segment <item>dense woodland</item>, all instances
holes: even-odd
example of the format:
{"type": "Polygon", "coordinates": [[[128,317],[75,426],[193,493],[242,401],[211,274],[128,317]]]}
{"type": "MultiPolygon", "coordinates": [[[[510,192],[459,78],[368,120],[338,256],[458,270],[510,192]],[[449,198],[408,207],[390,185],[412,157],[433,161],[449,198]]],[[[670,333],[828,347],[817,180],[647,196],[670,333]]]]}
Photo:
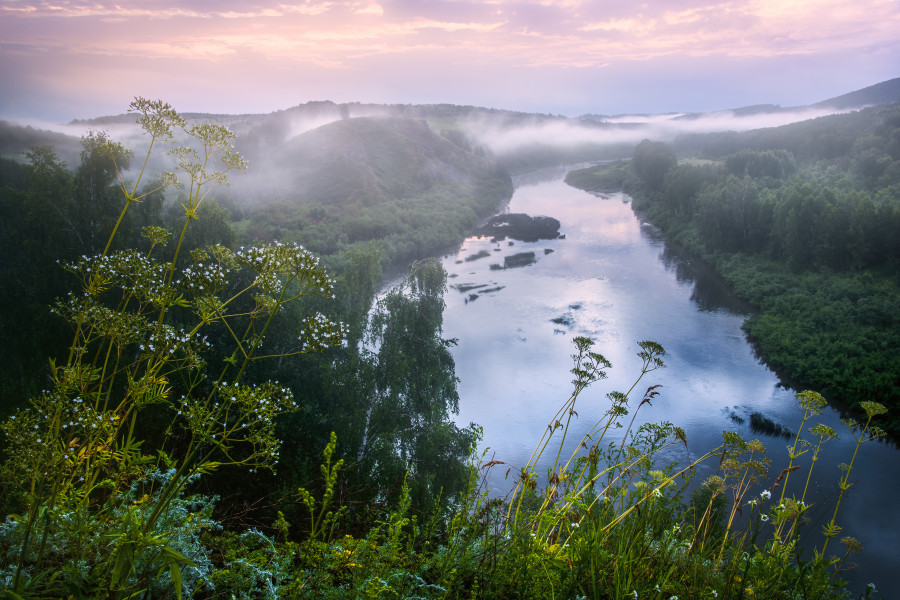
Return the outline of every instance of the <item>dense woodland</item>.
{"type": "MultiPolygon", "coordinates": [[[[900,403],[900,151],[900,105],[890,104],[845,114],[824,117],[777,128],[752,131],[685,136],[669,144],[644,140],[635,150],[633,160],[570,173],[567,182],[589,190],[625,189],[634,197],[634,207],[684,245],[708,259],[740,296],[759,309],[744,325],[763,359],[795,386],[812,388],[858,415],[860,401],[879,401],[896,408],[900,403]]],[[[900,412],[893,410],[887,425],[893,434],[900,433],[900,412]]]]}
{"type": "MultiPolygon", "coordinates": [[[[449,122],[413,120],[410,114],[351,117],[278,141],[278,128],[238,136],[215,122],[188,122],[166,104],[137,98],[130,108],[145,134],[133,152],[103,132],[83,137],[78,165],[71,169],[50,145],[35,145],[22,161],[0,158],[0,206],[2,373],[4,463],[0,473],[6,519],[0,527],[0,595],[6,598],[647,598],[846,597],[841,573],[859,543],[838,534],[837,511],[811,553],[795,545],[804,529],[805,491],[783,489],[777,506],[765,478],[765,448],[731,433],[691,465],[667,464],[657,457],[685,441],[683,432],[667,422],[631,430],[629,416],[657,395],[652,385],[641,398],[639,381],[663,365],[664,349],[647,340],[636,346],[643,365],[630,391],[608,393],[609,407],[570,459],[559,453],[549,473],[537,472],[538,460],[563,448],[581,391],[605,378],[612,365],[584,337],[573,340],[573,390],[547,428],[530,464],[511,468],[509,495],[489,498],[481,478],[488,468],[510,468],[476,454],[479,428],[453,423],[458,401],[451,345],[441,334],[446,273],[428,256],[462,237],[508,198],[512,187],[504,165],[467,141],[449,122]],[[266,192],[244,205],[237,200],[252,188],[243,153],[261,170],[266,192]],[[411,263],[401,284],[377,296],[383,270],[411,263]],[[695,466],[706,459],[719,466],[715,476],[691,486],[695,466]],[[267,140],[280,150],[278,162],[253,153],[267,140]],[[624,427],[623,442],[603,441],[607,431],[624,427]]],[[[585,187],[625,185],[648,213],[714,256],[742,267],[749,291],[772,288],[753,268],[778,263],[782,284],[865,290],[850,300],[874,331],[894,328],[896,244],[889,232],[877,238],[870,229],[896,223],[897,137],[882,126],[860,152],[875,159],[867,179],[857,179],[855,153],[815,161],[786,148],[747,148],[681,162],[670,145],[641,142],[631,162],[573,175],[585,187]],[[813,223],[856,223],[866,231],[835,249],[839,235],[809,247],[802,217],[830,206],[847,214],[813,223]]],[[[880,436],[881,404],[860,402],[859,445],[880,436]]],[[[561,153],[532,148],[505,166],[559,162],[561,153]]],[[[798,394],[806,423],[825,403],[817,393],[798,394]]],[[[895,368],[867,360],[872,371],[897,374],[895,368]]],[[[896,339],[870,336],[877,346],[896,348],[896,339]]],[[[712,141],[685,139],[674,145],[697,148],[712,141]]],[[[819,448],[832,432],[812,428],[819,448]]],[[[797,466],[809,472],[815,464],[796,454],[797,466]]],[[[892,108],[873,113],[886,122],[897,114],[892,108]]]]}

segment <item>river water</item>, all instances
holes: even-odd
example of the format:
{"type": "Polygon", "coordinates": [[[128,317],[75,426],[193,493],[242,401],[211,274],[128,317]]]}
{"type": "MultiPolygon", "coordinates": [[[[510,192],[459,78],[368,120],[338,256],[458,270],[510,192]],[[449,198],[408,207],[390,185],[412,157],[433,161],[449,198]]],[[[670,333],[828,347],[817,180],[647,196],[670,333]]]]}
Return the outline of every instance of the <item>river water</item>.
{"type": "MultiPolygon", "coordinates": [[[[587,336],[596,341],[594,349],[613,363],[606,380],[595,383],[580,396],[577,438],[605,412],[607,392],[628,390],[640,368],[637,340],[653,340],[665,347],[667,368],[648,374],[635,391],[637,402],[648,385],[661,384],[659,397],[638,412],[636,423],[668,421],[685,429],[689,448],[673,449],[667,459],[686,461],[720,444],[723,429],[763,441],[773,462],[765,488],[787,464],[786,438],[751,432],[749,415],[755,411],[795,432],[801,421],[793,390],[782,385],[776,375],[758,360],[740,327],[748,308],[735,299],[708,268],[666,244],[661,232],[635,215],[625,195],[595,196],[565,185],[561,172],[536,174],[520,180],[506,211],[556,217],[565,238],[528,243],[469,238],[458,252],[442,258],[449,277],[443,335],[459,340],[453,351],[460,396],[459,424],[481,424],[489,457],[517,468],[524,466],[552,416],[571,393],[573,336],[587,336]],[[535,260],[524,266],[502,268],[506,256],[532,252],[535,260]]],[[[894,445],[874,441],[862,447],[851,474],[854,484],[842,501],[837,524],[862,543],[866,551],[853,559],[860,567],[845,574],[856,597],[869,581],[875,582],[886,598],[900,597],[900,586],[893,581],[900,568],[900,454],[894,445]]],[[[836,428],[842,439],[825,445],[814,473],[813,520],[828,521],[834,508],[840,463],[850,463],[855,443],[836,412],[830,409],[818,420],[836,428]]],[[[504,479],[506,467],[494,468],[489,482],[493,495],[505,495],[513,481],[504,479]]],[[[800,460],[802,476],[794,476],[787,490],[800,496],[808,462],[800,460]]],[[[810,525],[807,543],[821,547],[820,527],[810,525]]],[[[713,460],[699,470],[697,484],[716,472],[713,460]]],[[[829,542],[829,552],[844,553],[838,538],[829,542]]]]}

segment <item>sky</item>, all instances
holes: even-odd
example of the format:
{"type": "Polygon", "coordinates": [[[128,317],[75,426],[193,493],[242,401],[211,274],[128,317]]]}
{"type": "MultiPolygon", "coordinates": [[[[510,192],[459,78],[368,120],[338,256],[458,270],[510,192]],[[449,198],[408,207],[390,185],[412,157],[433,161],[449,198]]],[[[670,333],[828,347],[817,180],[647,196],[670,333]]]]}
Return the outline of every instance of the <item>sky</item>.
{"type": "Polygon", "coordinates": [[[492,0],[0,0],[0,118],[64,123],[73,119],[123,113],[134,96],[165,100],[181,112],[266,113],[317,100],[407,104],[448,103],[563,115],[692,112],[726,109],[762,103],[795,106],[809,104],[900,76],[900,0],[492,0]]]}

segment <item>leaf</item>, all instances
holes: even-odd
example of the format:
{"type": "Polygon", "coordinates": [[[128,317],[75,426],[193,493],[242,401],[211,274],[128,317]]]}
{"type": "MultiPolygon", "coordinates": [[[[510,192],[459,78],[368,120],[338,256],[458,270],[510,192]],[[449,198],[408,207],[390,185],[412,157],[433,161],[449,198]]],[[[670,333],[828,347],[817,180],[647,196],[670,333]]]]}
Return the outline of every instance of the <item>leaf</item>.
{"type": "Polygon", "coordinates": [[[177,551],[168,546],[164,546],[162,549],[163,553],[171,559],[168,562],[180,563],[197,568],[199,568],[197,564],[193,561],[177,551]]]}
{"type": "Polygon", "coordinates": [[[183,587],[181,574],[181,570],[177,563],[178,562],[173,561],[169,563],[171,577],[175,590],[176,595],[178,600],[182,600],[182,587],[183,587]]]}

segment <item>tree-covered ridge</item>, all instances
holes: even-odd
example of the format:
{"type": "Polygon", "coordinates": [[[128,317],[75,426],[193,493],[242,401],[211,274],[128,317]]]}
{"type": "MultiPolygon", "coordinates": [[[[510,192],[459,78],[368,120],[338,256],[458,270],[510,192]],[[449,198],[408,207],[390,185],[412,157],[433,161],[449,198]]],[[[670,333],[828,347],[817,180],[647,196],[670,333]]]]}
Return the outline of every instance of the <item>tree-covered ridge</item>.
{"type": "Polygon", "coordinates": [[[864,158],[866,149],[876,149],[886,154],[896,153],[896,144],[887,139],[878,141],[886,135],[891,137],[896,128],[897,110],[898,103],[894,102],[837,115],[824,116],[779,127],[752,130],[745,132],[726,132],[678,136],[671,144],[679,155],[713,159],[719,159],[742,150],[786,150],[800,163],[823,161],[823,166],[836,166],[851,171],[854,164],[864,158]]]}
{"type": "Polygon", "coordinates": [[[255,178],[248,189],[236,184],[234,194],[243,189],[259,201],[259,207],[245,210],[246,220],[238,225],[249,239],[295,239],[316,252],[332,255],[373,240],[381,244],[385,266],[392,267],[433,254],[461,240],[478,221],[497,209],[513,193],[509,175],[498,165],[434,133],[424,121],[406,118],[362,118],[337,121],[302,134],[282,144],[274,154],[278,157],[269,164],[271,184],[255,178]]]}
{"type": "MultiPolygon", "coordinates": [[[[894,104],[746,134],[712,134],[679,139],[671,146],[658,142],[643,141],[637,148],[630,167],[604,166],[571,173],[566,181],[585,189],[606,189],[615,176],[633,196],[635,208],[710,261],[741,297],[761,310],[748,318],[744,327],[766,361],[791,382],[816,389],[856,410],[862,401],[877,400],[895,407],[900,403],[900,281],[896,278],[900,264],[900,143],[900,105],[894,104]]],[[[894,408],[890,418],[891,431],[900,432],[900,417],[894,408]]]]}

